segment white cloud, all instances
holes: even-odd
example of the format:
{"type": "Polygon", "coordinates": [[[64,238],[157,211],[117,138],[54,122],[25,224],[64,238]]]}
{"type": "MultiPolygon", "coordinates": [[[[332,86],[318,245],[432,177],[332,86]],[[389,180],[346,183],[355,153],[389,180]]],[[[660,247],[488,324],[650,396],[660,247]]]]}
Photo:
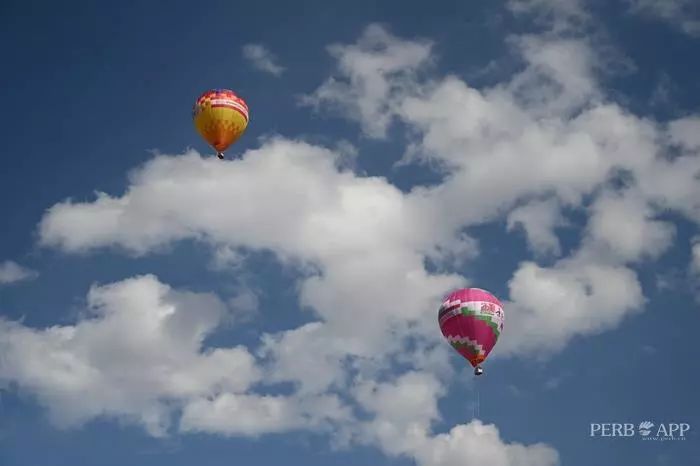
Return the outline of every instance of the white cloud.
{"type": "MultiPolygon", "coordinates": [[[[223,321],[225,305],[213,295],[173,290],[152,276],[142,276],[107,285],[93,286],[88,295],[88,309],[74,325],[36,329],[0,320],[0,382],[16,384],[34,394],[49,410],[54,421],[61,426],[74,426],[96,417],[107,416],[140,423],[153,435],[165,435],[174,425],[182,433],[214,433],[231,436],[256,436],[302,429],[333,433],[334,442],[341,444],[350,440],[379,447],[388,454],[410,456],[424,466],[475,465],[483,461],[498,465],[527,465],[548,466],[557,464],[557,453],[550,447],[538,444],[530,446],[504,443],[495,427],[475,422],[454,428],[447,434],[432,435],[430,425],[439,418],[437,399],[445,393],[444,383],[430,372],[409,371],[390,381],[379,382],[361,375],[348,385],[346,395],[354,399],[365,414],[361,418],[335,394],[301,390],[288,394],[265,394],[263,386],[276,383],[265,372],[274,373],[278,367],[257,360],[244,348],[205,348],[202,340],[223,321]]],[[[300,347],[281,347],[281,353],[303,349],[303,339],[299,339],[300,347]]],[[[300,374],[305,377],[324,373],[321,367],[317,373],[300,374]]]]}
{"type": "Polygon", "coordinates": [[[667,22],[677,27],[686,34],[694,36],[700,36],[700,12],[697,8],[697,2],[694,0],[627,0],[631,12],[637,14],[649,17],[655,17],[667,22]]]}
{"type": "Polygon", "coordinates": [[[350,413],[334,395],[320,395],[311,399],[298,396],[272,396],[248,392],[254,384],[265,382],[264,370],[244,347],[204,348],[204,338],[224,322],[226,311],[225,304],[213,295],[176,291],[151,276],[142,276],[107,285],[92,287],[88,295],[88,311],[73,325],[36,330],[5,320],[0,320],[0,382],[13,383],[35,395],[49,410],[52,419],[58,426],[73,427],[96,417],[108,416],[140,423],[151,435],[164,436],[172,426],[177,409],[182,409],[182,416],[177,424],[182,432],[199,431],[251,436],[300,428],[313,429],[327,428],[328,422],[349,419],[350,413]]]}
{"type": "Polygon", "coordinates": [[[203,340],[220,322],[226,311],[224,304],[213,295],[172,290],[152,276],[142,276],[107,285],[91,287],[87,299],[88,307],[86,315],[74,325],[55,326],[44,329],[33,329],[0,319],[0,381],[11,382],[32,393],[48,408],[54,423],[63,426],[74,426],[101,415],[120,417],[142,424],[152,435],[163,435],[169,427],[172,406],[194,398],[212,396],[220,392],[243,393],[260,378],[260,373],[248,351],[243,347],[203,350],[203,340]]]}
{"type": "Polygon", "coordinates": [[[680,146],[687,151],[694,152],[700,155],[700,116],[691,116],[671,122],[669,126],[669,136],[672,143],[680,146]]]}
{"type": "Polygon", "coordinates": [[[642,311],[645,300],[636,274],[630,269],[622,266],[591,262],[575,257],[558,262],[552,267],[542,267],[530,262],[522,263],[509,283],[511,302],[503,304],[508,309],[507,326],[493,354],[525,353],[544,357],[554,351],[560,350],[574,336],[595,334],[615,327],[628,315],[642,311]]]}
{"type": "Polygon", "coordinates": [[[328,395],[316,396],[312,399],[284,396],[238,394],[233,393],[224,393],[212,400],[206,399],[194,400],[185,406],[180,424],[181,432],[203,432],[224,434],[232,436],[236,435],[257,436],[263,434],[284,432],[299,429],[309,429],[313,430],[328,429],[337,421],[347,421],[351,418],[349,410],[343,406],[337,397],[328,395]]]}
{"type": "Polygon", "coordinates": [[[404,92],[412,84],[415,73],[430,63],[432,43],[428,41],[402,41],[378,25],[370,25],[364,32],[356,44],[348,45],[335,44],[328,47],[329,52],[337,61],[338,76],[328,78],[313,94],[303,97],[302,103],[318,108],[325,106],[341,110],[360,123],[365,133],[370,137],[384,138],[395,113],[396,95],[404,92]]]}
{"type": "Polygon", "coordinates": [[[38,276],[37,272],[22,266],[13,261],[8,260],[0,263],[0,285],[6,284],[10,284],[21,281],[34,279],[38,276]]]}
{"type": "Polygon", "coordinates": [[[279,77],[285,70],[285,68],[277,63],[276,57],[264,46],[260,44],[247,44],[242,47],[243,56],[257,69],[271,74],[279,77]]]}
{"type": "Polygon", "coordinates": [[[436,244],[451,241],[451,231],[443,231],[440,224],[425,224],[420,213],[399,190],[380,178],[362,178],[335,169],[333,152],[303,143],[277,139],[245,155],[241,161],[226,163],[203,159],[193,153],[177,158],[161,157],[153,160],[132,175],[133,184],[125,196],[116,199],[103,194],[93,203],[61,203],[51,209],[40,225],[43,243],[72,251],[82,251],[117,244],[139,254],[183,238],[203,239],[212,243],[275,251],[283,258],[313,265],[320,270],[303,280],[300,289],[302,304],[313,308],[341,337],[368,342],[374,337],[378,344],[391,319],[412,320],[417,318],[441,296],[445,289],[459,284],[462,280],[452,275],[430,275],[424,270],[422,250],[430,250],[436,244]],[[224,198],[253,198],[255,203],[241,203],[222,216],[221,206],[210,202],[212,195],[224,198]],[[382,309],[382,318],[365,330],[364,319],[376,319],[376,309],[382,309]],[[179,188],[188,185],[187,193],[179,188]]]}
{"type": "Polygon", "coordinates": [[[374,414],[374,419],[364,426],[362,434],[367,442],[373,443],[377,437],[381,446],[391,454],[401,454],[411,449],[412,439],[404,435],[411,432],[426,434],[431,422],[440,418],[436,400],[445,392],[442,383],[429,373],[419,372],[407,372],[391,382],[378,383],[372,380],[362,381],[354,388],[354,395],[359,404],[368,411],[374,414]]]}
{"type": "Polygon", "coordinates": [[[486,425],[477,420],[465,425],[459,425],[452,428],[449,432],[425,439],[423,443],[418,443],[414,456],[421,466],[475,466],[483,464],[490,464],[496,466],[554,466],[559,464],[559,456],[557,452],[547,445],[542,443],[533,444],[528,446],[517,443],[506,443],[501,439],[498,429],[493,425],[486,425]]]}
{"type": "Polygon", "coordinates": [[[440,417],[435,399],[445,390],[440,383],[429,374],[418,372],[409,372],[390,382],[378,383],[369,381],[361,383],[356,389],[357,397],[362,406],[375,414],[374,418],[363,425],[359,434],[363,442],[376,443],[389,455],[412,457],[420,466],[474,466],[485,464],[500,466],[553,466],[559,464],[559,456],[555,450],[544,444],[525,445],[503,442],[495,426],[475,421],[465,425],[457,425],[447,433],[433,434],[429,425],[440,417]]]}
{"type": "Polygon", "coordinates": [[[600,96],[595,74],[598,70],[600,65],[599,59],[585,39],[552,38],[537,36],[523,36],[512,40],[528,66],[508,83],[508,91],[530,112],[536,112],[535,115],[552,116],[560,118],[575,114],[583,108],[596,103],[600,96]]]}
{"type": "MultiPolygon", "coordinates": [[[[582,209],[586,198],[593,196],[592,216],[577,260],[568,260],[549,270],[525,265],[513,276],[518,297],[511,313],[537,306],[522,290],[525,283],[549,282],[579,294],[587,282],[599,283],[602,276],[625,286],[623,297],[608,292],[603,282],[593,297],[598,307],[612,310],[609,314],[589,314],[581,304],[569,306],[571,318],[559,322],[558,331],[540,336],[558,347],[574,335],[611,327],[643,303],[636,276],[622,264],[659,255],[670,243],[672,227],[654,220],[652,204],[673,208],[698,220],[697,188],[691,173],[700,165],[692,153],[669,161],[655,155],[665,150],[666,129],[604,101],[594,70],[598,65],[586,42],[570,39],[528,37],[516,42],[528,66],[503,85],[477,91],[455,77],[423,82],[413,72],[429,58],[430,45],[425,42],[406,42],[373,25],[355,45],[333,47],[345,85],[326,95],[328,81],[320,86],[318,104],[344,109],[351,120],[358,118],[358,102],[389,102],[366,110],[387,122],[396,117],[414,129],[414,160],[434,159],[443,162],[447,176],[443,184],[402,193],[382,178],[362,178],[338,168],[339,154],[313,145],[276,138],[234,162],[203,160],[193,152],[180,157],[158,157],[132,174],[130,189],[119,199],[102,194],[95,202],[57,204],[41,222],[42,243],[74,251],[117,244],[140,254],[183,238],[203,239],[219,247],[267,249],[313,267],[299,285],[301,304],[313,308],[322,321],[321,327],[291,330],[275,345],[293,345],[303,357],[283,362],[276,374],[302,384],[314,383],[320,391],[342,380],[337,362],[343,357],[390,353],[385,336],[388,329],[418,321],[427,333],[433,324],[424,313],[446,290],[464,282],[453,274],[430,275],[423,266],[424,258],[474,253],[475,244],[462,236],[461,229],[509,215],[510,224],[524,223],[532,248],[557,252],[558,244],[551,231],[559,222],[554,206],[582,209]],[[618,172],[627,172],[635,187],[634,196],[619,196],[601,188],[618,172]],[[544,222],[527,221],[520,199],[548,196],[552,203],[532,207],[544,222]],[[211,198],[244,198],[256,198],[256,204],[239,204],[224,215],[211,198]],[[328,368],[324,376],[301,379],[306,369],[328,368]],[[298,344],[298,332],[306,332],[298,344]]],[[[692,140],[692,133],[676,122],[669,127],[675,142],[692,140]]],[[[549,313],[528,313],[528,326],[548,328],[549,313]]],[[[530,344],[514,335],[504,340],[530,344]]]]}
{"type": "Polygon", "coordinates": [[[526,235],[529,247],[538,255],[559,255],[561,251],[560,241],[554,232],[555,228],[568,225],[561,214],[560,207],[556,199],[547,199],[545,200],[534,200],[511,211],[508,217],[507,224],[509,230],[513,230],[519,225],[523,227],[526,235]]]}
{"type": "Polygon", "coordinates": [[[351,353],[352,349],[346,341],[337,339],[328,325],[320,322],[314,322],[274,335],[264,335],[261,352],[270,362],[268,376],[271,381],[279,382],[292,381],[297,385],[298,392],[305,394],[319,394],[331,389],[337,389],[347,384],[347,375],[343,366],[343,359],[351,353]]]}
{"type": "MultiPolygon", "coordinates": [[[[559,206],[583,209],[586,197],[594,196],[591,223],[577,255],[548,269],[525,263],[515,274],[511,286],[512,305],[508,310],[510,323],[496,351],[510,354],[527,347],[549,351],[560,348],[576,335],[594,334],[616,326],[626,315],[643,310],[644,298],[636,274],[623,263],[644,258],[654,259],[672,244],[674,226],[654,220],[656,204],[668,205],[696,219],[697,206],[691,198],[696,189],[692,174],[699,161],[689,155],[673,161],[655,157],[669,149],[663,145],[664,128],[630,114],[606,101],[597,83],[595,71],[599,64],[584,40],[539,37],[515,41],[529,66],[504,85],[479,91],[452,77],[424,84],[418,93],[407,92],[396,116],[420,132],[411,154],[412,160],[440,160],[448,174],[445,182],[435,187],[414,190],[409,195],[431,225],[453,223],[449,229],[491,221],[506,213],[522,198],[555,194],[551,205],[538,206],[543,223],[530,222],[528,233],[532,248],[536,240],[540,251],[558,251],[558,242],[551,229],[559,223],[559,206]],[[628,173],[639,188],[634,196],[619,197],[601,189],[620,171],[628,173]],[[546,304],[542,305],[529,289],[542,291],[546,304]],[[630,241],[623,241],[625,232],[631,232],[630,241]],[[589,307],[606,310],[591,314],[589,307]]],[[[521,206],[510,214],[510,225],[527,218],[521,206]]],[[[692,131],[673,131],[688,144],[692,131]]]]}
{"type": "MultiPolygon", "coordinates": [[[[552,465],[559,459],[549,446],[506,444],[495,427],[473,422],[437,435],[430,430],[450,370],[444,370],[447,350],[437,331],[436,304],[447,291],[468,282],[449,268],[478,254],[478,243],[463,231],[470,227],[504,219],[524,226],[532,250],[561,253],[553,229],[560,224],[560,209],[570,209],[590,216],[578,250],[547,268],[525,260],[512,275],[505,330],[494,355],[546,354],[564,347],[574,336],[595,334],[617,326],[626,317],[642,310],[646,298],[632,266],[642,258],[655,259],[670,245],[673,228],[655,218],[658,209],[671,209],[700,222],[700,189],[694,177],[700,166],[689,118],[664,126],[638,117],[607,101],[596,77],[600,64],[587,41],[554,36],[526,37],[511,41],[524,60],[525,69],[493,88],[474,89],[456,77],[422,79],[420,75],[431,61],[431,44],[425,41],[403,41],[376,25],[368,28],[356,44],[330,47],[338,61],[337,76],[325,82],[305,100],[321,109],[328,107],[357,123],[368,136],[383,137],[394,119],[407,125],[411,144],[404,163],[438,161],[445,177],[442,183],[403,192],[381,177],[361,177],[346,169],[343,154],[303,142],[273,137],[235,162],[203,159],[196,153],[156,157],[131,174],[127,191],[121,196],[100,195],[92,202],[62,202],[51,207],[40,223],[41,244],[77,253],[114,245],[142,255],[183,239],[195,239],[211,245],[221,266],[241,267],[240,248],[273,251],[283,264],[300,268],[299,303],[313,312],[316,321],[264,337],[254,365],[246,349],[226,349],[235,353],[250,375],[232,381],[214,371],[185,393],[146,384],[133,407],[102,399],[83,417],[100,412],[131,413],[156,432],[162,423],[162,397],[175,397],[184,408],[182,429],[248,436],[294,428],[324,428],[337,422],[351,437],[376,444],[391,455],[407,455],[426,466],[461,464],[552,465]],[[293,382],[292,394],[271,396],[250,387],[262,378],[272,383],[293,382]],[[355,420],[335,396],[344,392],[367,411],[368,421],[355,420]],[[384,378],[396,359],[411,366],[406,373],[384,378]],[[685,148],[678,158],[664,158],[671,144],[685,148]],[[211,199],[255,199],[224,207],[211,199]],[[439,274],[427,271],[425,259],[441,261],[439,274]],[[418,347],[416,360],[405,356],[408,341],[418,347]],[[624,191],[614,186],[621,172],[626,176],[624,191]],[[147,406],[154,414],[149,422],[139,418],[147,406]]],[[[38,333],[40,345],[63,348],[96,383],[109,380],[84,352],[74,349],[72,333],[54,344],[52,333],[8,325],[9,348],[19,348],[19,340],[38,333]]],[[[4,377],[22,382],[42,398],[76,410],[74,399],[41,378],[19,373],[15,362],[4,377]]],[[[197,335],[188,335],[185,356],[196,361],[213,357],[201,349],[197,335]]],[[[184,313],[206,331],[217,320],[184,313]]],[[[170,329],[146,325],[170,345],[170,329]]],[[[151,297],[149,309],[168,307],[151,297]]],[[[79,371],[59,366],[59,374],[79,371]]],[[[151,315],[135,302],[130,307],[151,315]]]]}
{"type": "Polygon", "coordinates": [[[672,245],[675,234],[675,226],[667,222],[653,220],[654,213],[651,207],[638,192],[632,192],[628,190],[624,194],[614,193],[603,193],[597,198],[592,207],[592,213],[589,222],[590,241],[599,243],[588,247],[599,249],[597,253],[609,257],[618,257],[623,261],[634,261],[644,258],[656,259],[672,245]]]}

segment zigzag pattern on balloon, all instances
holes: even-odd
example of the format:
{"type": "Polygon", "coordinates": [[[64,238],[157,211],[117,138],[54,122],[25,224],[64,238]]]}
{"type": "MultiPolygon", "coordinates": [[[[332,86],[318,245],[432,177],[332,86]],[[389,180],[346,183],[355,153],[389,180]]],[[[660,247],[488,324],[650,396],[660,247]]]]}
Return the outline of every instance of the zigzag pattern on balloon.
{"type": "Polygon", "coordinates": [[[480,356],[484,356],[485,354],[483,346],[476,341],[466,337],[452,336],[448,336],[447,339],[450,344],[456,349],[459,350],[463,348],[469,349],[474,355],[480,356]]]}

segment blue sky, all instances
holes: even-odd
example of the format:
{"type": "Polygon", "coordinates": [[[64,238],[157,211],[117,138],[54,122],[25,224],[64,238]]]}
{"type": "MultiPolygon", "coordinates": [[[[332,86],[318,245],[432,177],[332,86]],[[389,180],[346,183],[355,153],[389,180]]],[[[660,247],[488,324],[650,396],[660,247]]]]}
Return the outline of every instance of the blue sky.
{"type": "Polygon", "coordinates": [[[577,1],[519,0],[508,2],[329,2],[171,3],[120,2],[112,5],[91,2],[3,4],[0,47],[4,58],[0,207],[4,219],[0,247],[0,465],[87,465],[293,464],[316,465],[641,465],[700,464],[697,349],[700,191],[700,91],[699,74],[700,14],[688,0],[577,1]],[[467,283],[491,290],[506,303],[505,330],[477,385],[464,361],[441,339],[435,316],[442,295],[467,283]],[[207,88],[234,88],[250,105],[251,125],[222,163],[195,133],[190,117],[193,100],[207,88]],[[690,423],[685,441],[644,441],[640,438],[591,438],[591,422],[690,423]]]}

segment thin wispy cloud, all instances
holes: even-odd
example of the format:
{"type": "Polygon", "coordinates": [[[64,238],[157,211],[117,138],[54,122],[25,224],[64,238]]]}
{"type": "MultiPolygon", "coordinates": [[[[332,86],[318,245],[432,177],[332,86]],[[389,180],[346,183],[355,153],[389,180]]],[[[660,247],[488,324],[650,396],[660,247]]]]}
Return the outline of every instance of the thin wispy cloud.
{"type": "Polygon", "coordinates": [[[691,36],[700,36],[700,7],[697,0],[627,0],[631,12],[645,16],[649,18],[657,18],[675,27],[679,30],[691,36]]]}
{"type": "Polygon", "coordinates": [[[279,77],[285,70],[285,68],[277,63],[277,59],[271,51],[261,44],[251,43],[243,46],[242,51],[244,56],[251,64],[255,68],[259,70],[279,77]]]}
{"type": "Polygon", "coordinates": [[[5,285],[36,278],[39,274],[37,272],[28,268],[22,266],[13,261],[8,260],[0,263],[0,285],[6,284],[5,285]]]}

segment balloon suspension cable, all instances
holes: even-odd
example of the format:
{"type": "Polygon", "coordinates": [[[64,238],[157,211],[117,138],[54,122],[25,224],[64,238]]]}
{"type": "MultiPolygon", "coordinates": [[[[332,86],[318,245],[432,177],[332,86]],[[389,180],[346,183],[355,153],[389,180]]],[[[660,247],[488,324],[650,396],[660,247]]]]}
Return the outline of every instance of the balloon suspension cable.
{"type": "MultiPolygon", "coordinates": [[[[474,411],[474,418],[477,419],[480,417],[480,394],[478,378],[475,378],[474,385],[475,399],[474,408],[473,413],[474,411]]],[[[483,369],[481,366],[477,366],[474,373],[477,377],[483,374],[483,369]]]]}
{"type": "Polygon", "coordinates": [[[480,393],[479,384],[477,381],[476,386],[476,418],[480,418],[480,393]]]}

